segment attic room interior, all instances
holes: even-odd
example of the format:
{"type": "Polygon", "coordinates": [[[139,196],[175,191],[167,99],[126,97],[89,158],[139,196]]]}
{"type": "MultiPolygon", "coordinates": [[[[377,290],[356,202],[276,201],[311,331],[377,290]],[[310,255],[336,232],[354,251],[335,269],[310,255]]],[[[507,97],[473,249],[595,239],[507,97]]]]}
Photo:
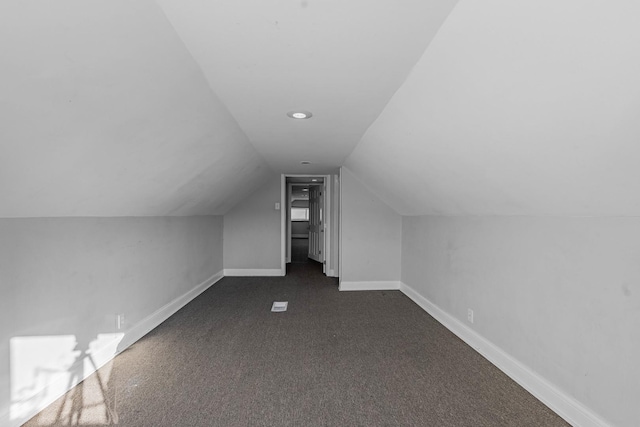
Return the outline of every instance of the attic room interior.
{"type": "Polygon", "coordinates": [[[640,426],[640,101],[640,1],[379,0],[180,1],[176,0],[3,0],[0,7],[0,425],[166,425],[509,425],[640,426]],[[321,242],[311,245],[311,219],[301,232],[291,216],[312,215],[311,202],[300,203],[305,187],[322,206],[322,220],[313,232],[321,242]],[[44,408],[69,396],[71,416],[44,408]],[[289,301],[286,313],[269,312],[275,301],[289,301]],[[94,385],[99,397],[81,394],[94,385]]]}

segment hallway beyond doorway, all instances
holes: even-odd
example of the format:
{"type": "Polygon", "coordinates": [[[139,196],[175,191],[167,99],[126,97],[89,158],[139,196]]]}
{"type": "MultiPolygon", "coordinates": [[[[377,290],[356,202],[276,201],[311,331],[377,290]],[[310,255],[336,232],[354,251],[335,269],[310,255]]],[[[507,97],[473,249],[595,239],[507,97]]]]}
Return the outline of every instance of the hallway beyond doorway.
{"type": "Polygon", "coordinates": [[[291,263],[305,263],[311,261],[308,257],[309,245],[309,238],[295,238],[295,237],[291,239],[291,263]]]}

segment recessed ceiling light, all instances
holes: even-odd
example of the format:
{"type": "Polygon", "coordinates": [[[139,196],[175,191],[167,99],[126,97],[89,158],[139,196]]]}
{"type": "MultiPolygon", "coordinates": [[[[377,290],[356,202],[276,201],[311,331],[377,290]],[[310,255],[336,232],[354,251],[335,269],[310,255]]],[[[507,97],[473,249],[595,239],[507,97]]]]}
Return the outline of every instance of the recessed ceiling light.
{"type": "Polygon", "coordinates": [[[294,119],[307,119],[311,117],[312,117],[312,113],[308,111],[300,110],[296,110],[298,111],[291,111],[287,113],[287,117],[288,116],[294,119]]]}
{"type": "Polygon", "coordinates": [[[308,165],[312,163],[309,161],[301,161],[300,163],[303,165],[308,165]]]}
{"type": "Polygon", "coordinates": [[[306,188],[305,188],[303,189],[301,190],[303,191],[310,191],[306,188]]]}
{"type": "Polygon", "coordinates": [[[318,180],[314,178],[315,179],[310,180],[313,182],[317,182],[318,180]]]}

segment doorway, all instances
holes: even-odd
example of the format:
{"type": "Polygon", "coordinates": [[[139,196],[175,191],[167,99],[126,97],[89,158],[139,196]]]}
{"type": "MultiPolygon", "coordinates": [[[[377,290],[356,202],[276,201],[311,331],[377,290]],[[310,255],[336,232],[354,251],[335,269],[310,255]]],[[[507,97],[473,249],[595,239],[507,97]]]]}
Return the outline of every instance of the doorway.
{"type": "Polygon", "coordinates": [[[290,257],[288,261],[296,264],[309,262],[311,249],[309,244],[310,240],[310,219],[315,216],[309,212],[313,211],[310,206],[310,184],[296,184],[288,183],[289,197],[289,205],[290,231],[288,240],[290,257]]]}
{"type": "Polygon", "coordinates": [[[332,245],[334,244],[332,220],[333,213],[331,200],[332,186],[331,175],[282,175],[282,270],[285,275],[287,271],[287,264],[299,264],[316,263],[325,275],[335,277],[336,268],[331,253],[332,245]]]}

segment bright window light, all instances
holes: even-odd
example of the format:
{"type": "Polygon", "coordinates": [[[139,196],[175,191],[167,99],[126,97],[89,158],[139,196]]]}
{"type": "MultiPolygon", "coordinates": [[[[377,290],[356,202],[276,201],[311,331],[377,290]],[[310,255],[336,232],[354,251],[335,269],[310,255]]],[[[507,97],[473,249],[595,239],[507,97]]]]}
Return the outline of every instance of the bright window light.
{"type": "Polygon", "coordinates": [[[291,208],[291,220],[294,221],[308,221],[309,219],[309,209],[307,208],[291,208]]]}

